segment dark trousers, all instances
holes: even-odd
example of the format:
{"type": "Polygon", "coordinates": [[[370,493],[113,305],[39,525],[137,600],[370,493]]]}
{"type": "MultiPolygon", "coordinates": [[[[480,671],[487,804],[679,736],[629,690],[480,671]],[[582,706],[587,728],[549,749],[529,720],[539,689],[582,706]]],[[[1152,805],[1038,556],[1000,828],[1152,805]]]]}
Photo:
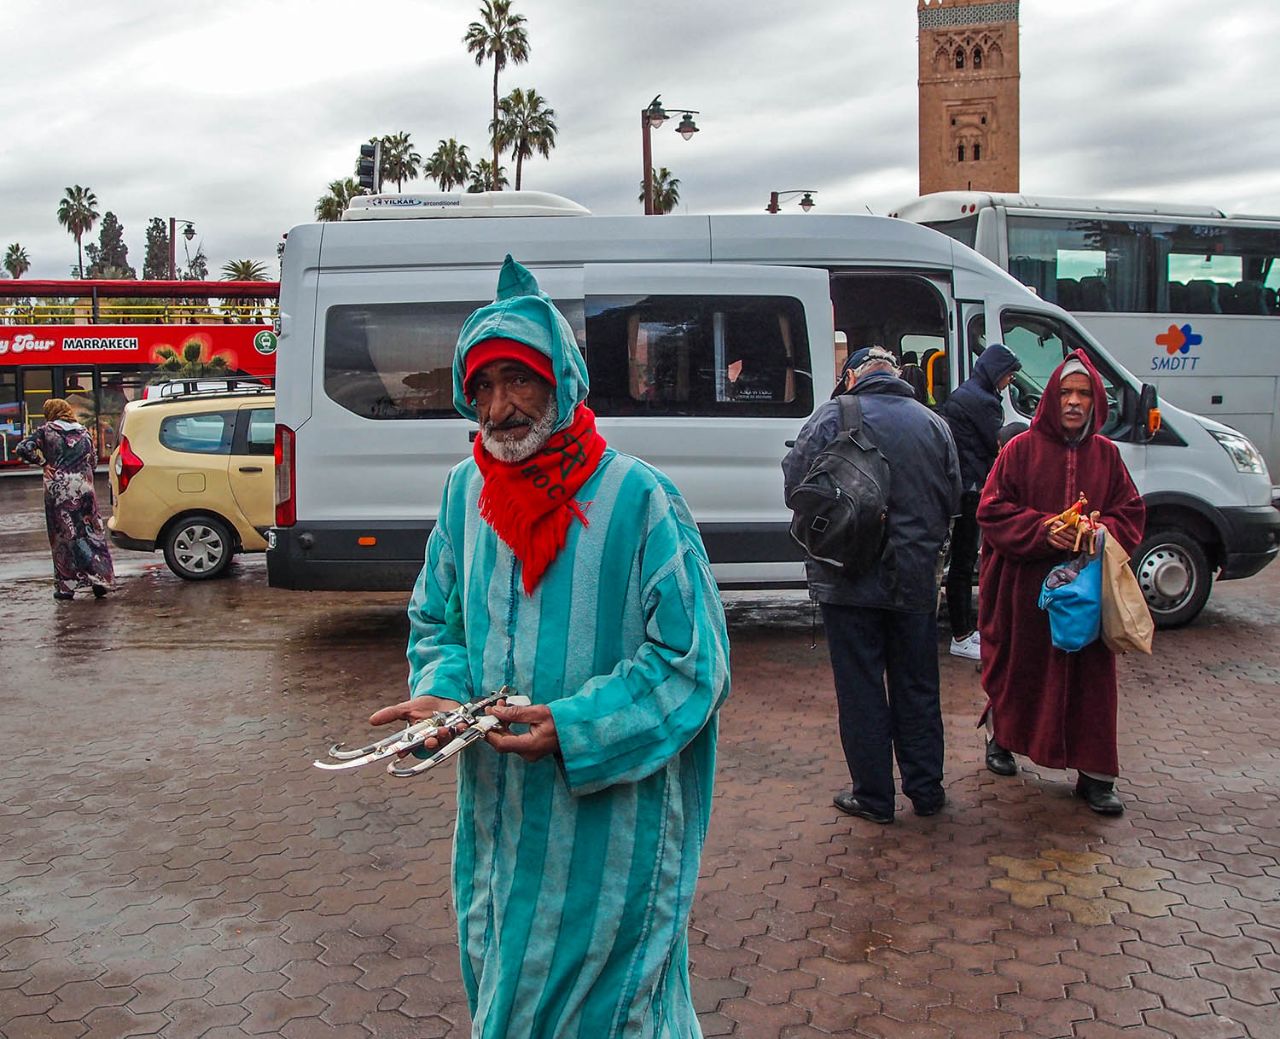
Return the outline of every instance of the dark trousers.
{"type": "Polygon", "coordinates": [[[945,588],[949,616],[953,638],[965,637],[977,628],[972,606],[972,585],[979,547],[979,528],[975,517],[980,495],[977,491],[968,491],[963,495],[960,514],[955,519],[952,532],[950,560],[945,588]]]}
{"type": "Polygon", "coordinates": [[[940,705],[936,615],[822,603],[822,609],[836,690],[840,735],[855,794],[872,811],[892,815],[894,808],[893,760],[896,755],[904,793],[918,806],[934,806],[943,800],[942,778],[944,739],[940,705]]]}

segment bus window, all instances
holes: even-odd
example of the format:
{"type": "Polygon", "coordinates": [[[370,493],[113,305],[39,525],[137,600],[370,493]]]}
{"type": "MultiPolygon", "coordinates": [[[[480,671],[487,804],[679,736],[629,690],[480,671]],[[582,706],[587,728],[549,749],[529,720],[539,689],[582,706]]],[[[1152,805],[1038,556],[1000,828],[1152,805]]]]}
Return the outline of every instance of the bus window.
{"type": "Polygon", "coordinates": [[[1280,264],[1275,263],[1280,251],[1280,231],[1217,225],[1155,224],[1152,228],[1157,270],[1162,278],[1157,286],[1156,310],[1192,314],[1240,314],[1260,316],[1277,314],[1277,291],[1280,287],[1280,264]]]}
{"type": "Polygon", "coordinates": [[[1023,367],[1015,376],[1009,390],[1011,400],[1016,410],[1027,419],[1033,418],[1049,378],[1067,355],[1078,349],[1085,351],[1101,376],[1108,403],[1108,419],[1102,430],[1103,435],[1112,436],[1125,426],[1124,408],[1125,397],[1113,373],[1093,353],[1072,329],[1051,316],[1014,311],[1003,311],[1001,316],[1002,342],[1022,360],[1023,367]]]}
{"type": "Polygon", "coordinates": [[[1148,310],[1148,237],[1145,224],[1091,219],[1058,219],[1009,215],[1008,223],[1009,272],[1048,300],[1070,310],[1092,312],[1148,310]]]}

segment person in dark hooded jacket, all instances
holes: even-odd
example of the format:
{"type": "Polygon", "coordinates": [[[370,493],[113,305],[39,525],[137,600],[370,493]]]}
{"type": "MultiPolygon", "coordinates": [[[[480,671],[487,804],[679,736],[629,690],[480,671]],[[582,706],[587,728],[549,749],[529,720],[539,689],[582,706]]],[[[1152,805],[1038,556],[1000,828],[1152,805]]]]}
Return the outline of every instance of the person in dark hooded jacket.
{"type": "MultiPolygon", "coordinates": [[[[946,803],[942,785],[944,746],[939,694],[936,611],[941,550],[960,499],[960,472],[954,444],[945,422],[914,399],[912,388],[898,377],[893,355],[877,346],[855,356],[850,390],[860,402],[863,428],[885,458],[890,471],[887,548],[873,569],[852,578],[816,559],[805,560],[810,596],[822,609],[835,686],[841,740],[853,783],[851,791],[835,794],[834,805],[843,812],[879,823],[893,822],[895,808],[893,762],[896,754],[903,789],[918,815],[933,815],[946,803]]],[[[834,400],[822,404],[804,426],[782,464],[787,499],[805,477],[817,456],[841,434],[840,405],[834,400]]]]}
{"type": "Polygon", "coordinates": [[[978,554],[979,532],[976,515],[980,493],[998,453],[998,435],[1003,422],[1002,393],[1022,365],[1018,357],[1002,344],[991,344],[977,359],[972,376],[960,385],[939,409],[950,427],[958,451],[963,489],[960,514],[956,520],[952,534],[950,563],[946,583],[946,596],[952,633],[950,654],[974,660],[980,659],[980,639],[972,605],[972,585],[978,554]]]}

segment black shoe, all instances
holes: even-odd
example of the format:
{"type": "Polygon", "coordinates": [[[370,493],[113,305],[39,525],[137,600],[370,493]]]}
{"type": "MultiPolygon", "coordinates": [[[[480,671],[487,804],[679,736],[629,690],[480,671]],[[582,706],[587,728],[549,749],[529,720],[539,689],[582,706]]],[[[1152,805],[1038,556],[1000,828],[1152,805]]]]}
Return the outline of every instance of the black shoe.
{"type": "Polygon", "coordinates": [[[927,801],[913,802],[913,807],[914,813],[918,816],[925,817],[932,816],[938,813],[946,806],[947,802],[945,796],[937,800],[927,801]]]}
{"type": "Polygon", "coordinates": [[[61,601],[72,600],[74,597],[74,593],[54,591],[52,596],[57,600],[61,601]]]}
{"type": "Polygon", "coordinates": [[[1121,815],[1124,811],[1124,804],[1115,792],[1114,783],[1098,780],[1081,773],[1075,789],[1076,795],[1085,799],[1090,809],[1097,813],[1107,815],[1121,815]]]}
{"type": "Polygon", "coordinates": [[[92,589],[93,595],[95,599],[100,599],[105,597],[108,593],[108,589],[104,586],[94,585],[92,589]]]}
{"type": "Polygon", "coordinates": [[[995,774],[1003,776],[1011,776],[1016,775],[1018,770],[1013,754],[1001,746],[993,739],[988,739],[986,743],[985,763],[988,770],[995,774]]]}
{"type": "Polygon", "coordinates": [[[892,823],[894,818],[892,813],[886,814],[874,811],[862,803],[856,796],[851,793],[842,792],[833,797],[833,804],[844,813],[862,818],[882,825],[892,823]]]}

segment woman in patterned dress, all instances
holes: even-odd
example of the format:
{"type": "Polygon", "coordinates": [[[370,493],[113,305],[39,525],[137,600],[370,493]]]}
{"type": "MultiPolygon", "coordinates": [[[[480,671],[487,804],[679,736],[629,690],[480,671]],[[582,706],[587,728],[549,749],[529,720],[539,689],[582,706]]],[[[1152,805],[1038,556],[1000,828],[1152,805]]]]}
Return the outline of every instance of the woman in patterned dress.
{"type": "Polygon", "coordinates": [[[25,462],[43,467],[45,482],[45,512],[55,574],[54,598],[69,601],[77,588],[91,588],[95,597],[101,598],[112,588],[113,566],[103,526],[99,518],[93,480],[97,452],[87,429],[75,420],[72,408],[65,399],[51,398],[43,404],[45,423],[17,445],[16,454],[25,462]]]}

